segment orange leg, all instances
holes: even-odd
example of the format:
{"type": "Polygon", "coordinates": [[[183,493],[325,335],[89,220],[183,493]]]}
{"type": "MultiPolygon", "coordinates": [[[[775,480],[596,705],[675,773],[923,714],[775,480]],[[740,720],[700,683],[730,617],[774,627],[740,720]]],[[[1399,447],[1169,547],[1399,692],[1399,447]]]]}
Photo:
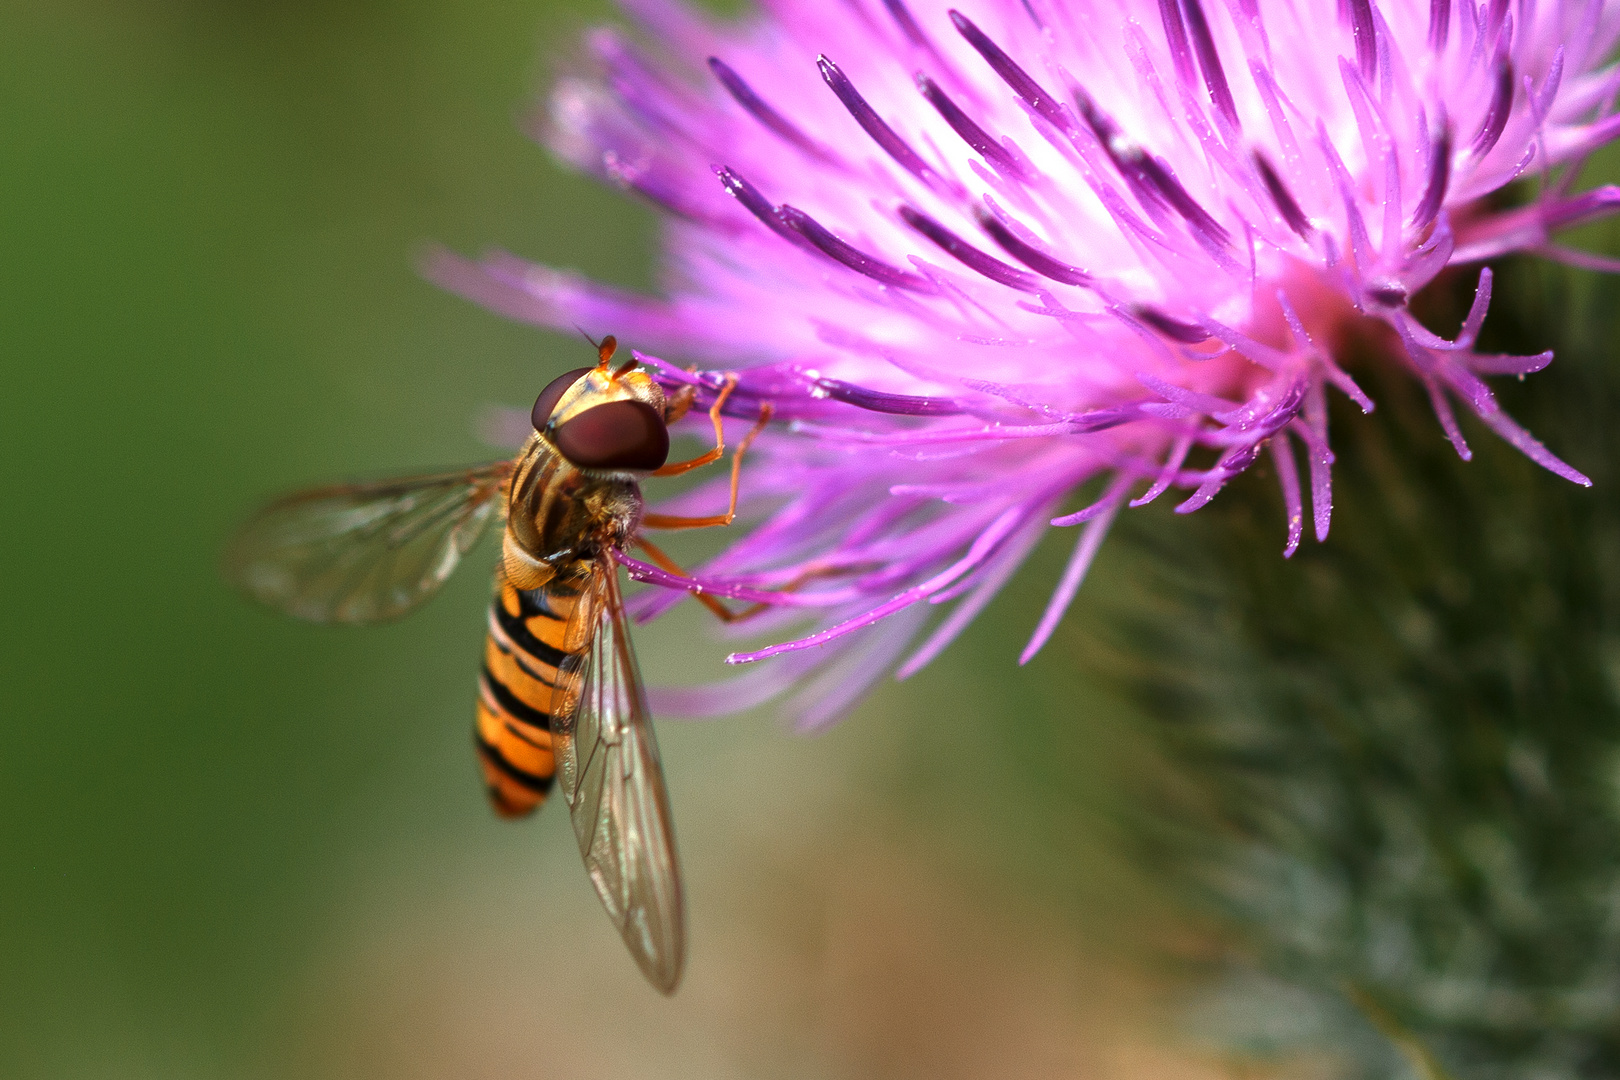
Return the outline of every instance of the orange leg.
{"type": "Polygon", "coordinates": [[[675,476],[718,460],[724,454],[724,443],[721,410],[737,384],[738,376],[732,372],[726,376],[724,384],[709,412],[715,435],[715,446],[709,451],[688,461],[666,464],[651,474],[657,477],[666,477],[675,476]]]}
{"type": "Polygon", "coordinates": [[[674,424],[687,414],[696,396],[696,387],[691,385],[684,385],[666,398],[665,413],[664,418],[666,426],[674,424]]]}
{"type": "MultiPolygon", "coordinates": [[[[690,594],[725,623],[741,621],[757,615],[773,605],[763,602],[757,602],[736,613],[725,606],[720,599],[693,589],[690,594]]],[[[691,576],[664,552],[643,537],[637,537],[635,543],[643,549],[655,564],[670,573],[682,577],[691,576]]],[[[835,576],[849,572],[845,569],[829,567],[811,567],[775,591],[786,593],[794,592],[809,581],[822,577],[835,576]]]]}
{"type": "MultiPolygon", "coordinates": [[[[695,590],[690,590],[692,596],[710,611],[724,622],[728,623],[745,619],[766,609],[769,605],[757,603],[739,612],[732,612],[718,598],[695,590]]],[[[636,542],[657,565],[668,572],[683,577],[691,576],[659,548],[643,538],[638,537],[636,542]]]]}
{"type": "MultiPolygon", "coordinates": [[[[642,525],[647,528],[673,530],[727,526],[734,520],[738,497],[741,461],[748,448],[768,423],[775,411],[769,402],[761,405],[760,418],[734,451],[731,471],[728,510],[725,514],[706,517],[686,517],[656,514],[646,514],[642,520],[642,525]]],[[[718,460],[724,450],[719,409],[735,384],[735,376],[728,376],[728,383],[711,410],[717,441],[716,447],[706,454],[687,462],[666,466],[655,472],[654,476],[676,475],[692,468],[718,460]]]]}

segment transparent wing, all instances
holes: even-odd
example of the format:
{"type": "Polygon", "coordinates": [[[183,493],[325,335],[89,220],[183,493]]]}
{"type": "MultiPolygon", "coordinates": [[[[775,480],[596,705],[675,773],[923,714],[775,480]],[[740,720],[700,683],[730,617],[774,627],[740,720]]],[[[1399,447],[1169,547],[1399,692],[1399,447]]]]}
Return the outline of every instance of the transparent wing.
{"type": "Polygon", "coordinates": [[[559,786],[567,802],[587,872],[606,910],[647,978],[664,993],[672,993],[681,976],[685,953],[683,896],[668,799],[656,743],[619,593],[617,563],[605,552],[582,591],[571,617],[567,639],[590,644],[564,664],[580,695],[572,708],[558,709],[552,723],[559,786]]]}
{"type": "Polygon", "coordinates": [[[225,572],[233,583],[264,604],[299,618],[317,622],[370,623],[400,617],[423,601],[440,586],[497,515],[504,486],[513,466],[509,460],[459,471],[366,484],[340,485],[293,494],[268,504],[245,523],[233,539],[226,556],[225,572]]]}

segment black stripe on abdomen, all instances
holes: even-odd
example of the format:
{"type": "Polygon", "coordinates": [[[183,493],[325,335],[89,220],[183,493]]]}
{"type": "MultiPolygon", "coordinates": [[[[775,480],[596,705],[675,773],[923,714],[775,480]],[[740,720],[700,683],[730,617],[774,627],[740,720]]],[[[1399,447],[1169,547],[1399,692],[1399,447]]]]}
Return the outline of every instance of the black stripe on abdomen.
{"type": "Polygon", "coordinates": [[[483,683],[502,712],[516,720],[532,727],[547,731],[551,730],[551,717],[549,713],[521,699],[492,673],[486,665],[480,670],[483,683]]]}
{"type": "Polygon", "coordinates": [[[530,632],[526,619],[536,617],[543,617],[558,622],[563,621],[550,611],[536,609],[530,612],[528,603],[521,603],[520,615],[512,615],[498,599],[491,607],[500,628],[513,645],[542,663],[553,668],[559,668],[570,654],[541,641],[530,632]]]}
{"type": "Polygon", "coordinates": [[[535,775],[509,762],[498,748],[487,741],[475,732],[475,743],[481,755],[504,775],[522,787],[537,794],[543,795],[549,792],[554,780],[554,774],[542,777],[535,775]]]}

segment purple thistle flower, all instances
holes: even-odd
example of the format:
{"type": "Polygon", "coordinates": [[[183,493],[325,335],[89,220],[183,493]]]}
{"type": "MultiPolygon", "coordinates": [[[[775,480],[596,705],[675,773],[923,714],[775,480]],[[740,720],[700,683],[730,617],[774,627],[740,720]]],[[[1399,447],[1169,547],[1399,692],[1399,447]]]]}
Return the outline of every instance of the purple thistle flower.
{"type": "MultiPolygon", "coordinates": [[[[1503,413],[1482,377],[1539,371],[1552,357],[1486,355],[1473,347],[1490,302],[1491,270],[1481,269],[1474,305],[1454,339],[1438,338],[1411,315],[1406,302],[1446,267],[1526,251],[1605,270],[1615,262],[1555,245],[1553,233],[1615,212],[1620,188],[1571,191],[1585,157],[1620,134],[1620,71],[1607,62],[1620,30],[1620,3],[1547,0],[960,0],[961,10],[902,0],[774,0],[742,24],[718,24],[673,0],[626,0],[640,36],[600,28],[587,38],[601,76],[558,83],[543,137],[568,162],[647,198],[667,212],[667,297],[630,295],[500,253],[474,263],[443,254],[430,270],[445,285],[519,320],[619,334],[669,388],[692,384],[711,403],[727,369],[742,375],[725,413],[751,421],[768,400],[778,417],[744,476],[745,534],[688,579],[627,559],[636,578],[667,587],[639,597],[638,617],[654,618],[692,588],[770,607],[746,627],[792,638],[729,661],[777,660],[716,694],[702,688],[666,692],[664,709],[699,715],[754,703],[803,683],[794,710],[807,727],[831,720],[887,670],[906,677],[938,655],[1000,589],[1049,526],[1079,527],[1074,552],[1019,661],[1028,661],[1051,635],[1118,512],[1181,489],[1180,513],[1199,509],[1265,452],[1272,456],[1288,515],[1285,557],[1298,549],[1308,512],[1317,540],[1327,537],[1332,502],[1327,393],[1374,405],[1337,362],[1351,341],[1372,341],[1425,387],[1446,437],[1469,458],[1453,409],[1457,401],[1541,466],[1581,485],[1589,482],[1503,413]],[[1505,208],[1485,198],[1524,175],[1540,182],[1527,204],[1505,208]],[[1059,514],[1075,490],[1094,481],[1101,495],[1082,510],[1059,514]]],[[[711,513],[725,501],[723,478],[657,508],[670,513],[711,513]]]]}

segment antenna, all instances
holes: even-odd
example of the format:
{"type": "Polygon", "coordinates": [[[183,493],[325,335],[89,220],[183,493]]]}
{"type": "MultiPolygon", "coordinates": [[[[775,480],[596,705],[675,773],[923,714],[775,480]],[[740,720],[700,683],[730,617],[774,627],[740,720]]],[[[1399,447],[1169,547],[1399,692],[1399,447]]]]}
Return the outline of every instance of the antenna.
{"type": "MultiPolygon", "coordinates": [[[[578,332],[597,349],[599,358],[599,367],[607,368],[618,346],[616,339],[613,335],[607,335],[599,342],[594,339],[577,324],[573,324],[578,332]]],[[[636,362],[633,358],[613,375],[617,376],[635,367],[636,362]]]]}

